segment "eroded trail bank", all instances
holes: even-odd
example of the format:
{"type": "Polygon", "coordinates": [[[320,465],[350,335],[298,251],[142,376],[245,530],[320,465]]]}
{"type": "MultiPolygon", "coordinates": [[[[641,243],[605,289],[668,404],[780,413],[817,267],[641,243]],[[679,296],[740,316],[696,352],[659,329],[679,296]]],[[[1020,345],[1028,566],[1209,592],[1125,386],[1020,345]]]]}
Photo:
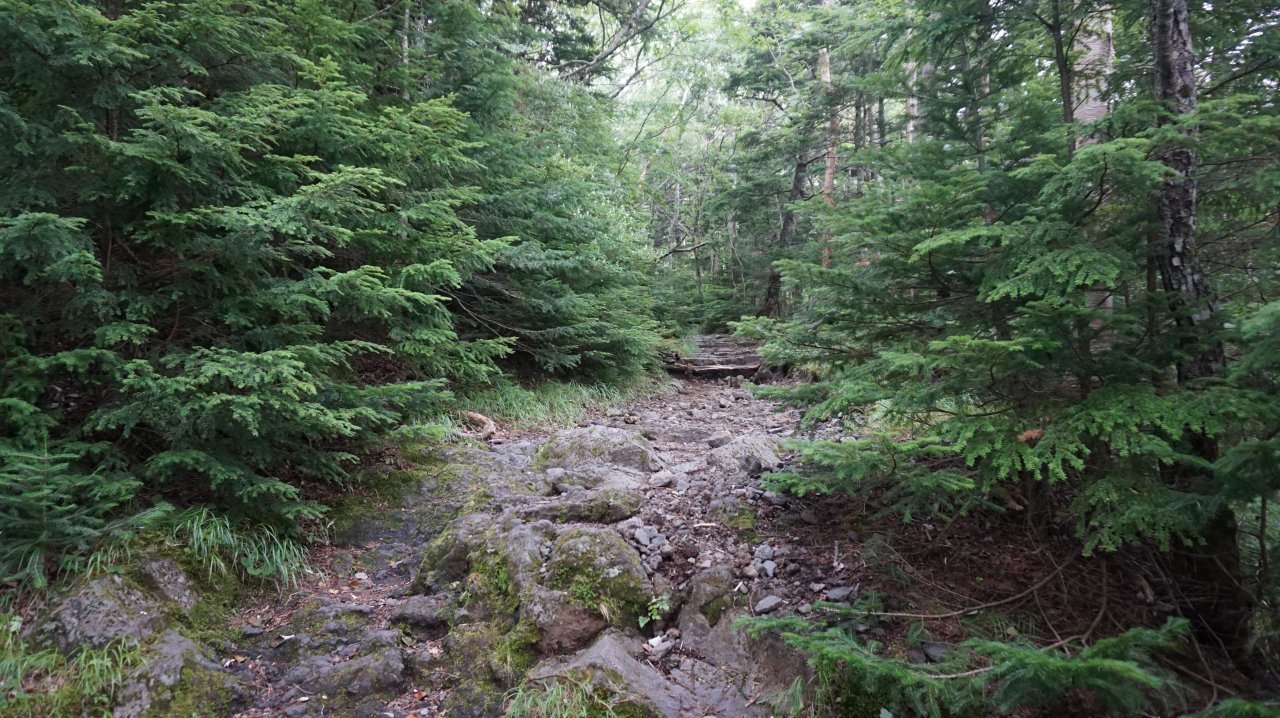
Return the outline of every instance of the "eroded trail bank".
{"type": "MultiPolygon", "coordinates": [[[[216,640],[190,641],[160,619],[139,631],[171,642],[167,667],[136,675],[135,701],[120,715],[169,714],[175,705],[196,701],[200,715],[277,716],[501,716],[512,700],[581,700],[624,716],[769,716],[766,701],[802,674],[805,661],[775,641],[749,638],[734,622],[743,615],[805,611],[814,599],[848,600],[857,592],[858,568],[847,532],[813,510],[763,490],[758,476],[783,464],[780,441],[794,432],[797,415],[754,397],[737,376],[679,382],[679,389],[547,435],[507,439],[399,459],[382,501],[353,508],[335,527],[333,545],[315,552],[317,572],[291,594],[242,607],[216,640]]],[[[161,604],[173,578],[153,581],[147,600],[161,604]]],[[[91,613],[101,600],[80,607],[91,613]]]]}

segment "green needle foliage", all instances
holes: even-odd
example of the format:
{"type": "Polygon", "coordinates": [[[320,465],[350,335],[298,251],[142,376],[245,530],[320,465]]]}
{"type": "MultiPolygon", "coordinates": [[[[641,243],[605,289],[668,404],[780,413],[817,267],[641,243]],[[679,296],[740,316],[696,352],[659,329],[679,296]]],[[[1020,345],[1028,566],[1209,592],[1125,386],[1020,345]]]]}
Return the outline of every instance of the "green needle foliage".
{"type": "MultiPolygon", "coordinates": [[[[746,8],[724,3],[689,19],[701,42],[678,62],[672,80],[640,89],[629,132],[643,169],[640,197],[651,207],[650,240],[663,253],[659,308],[664,318],[703,329],[730,323],[743,335],[764,340],[766,360],[795,371],[800,381],[763,392],[805,409],[808,423],[836,423],[840,441],[793,441],[801,460],[771,481],[792,493],[854,492],[885,515],[949,525],[972,512],[1012,512],[1035,538],[1075,533],[1082,553],[1115,552],[1164,570],[1160,600],[1179,607],[1203,637],[1212,632],[1245,667],[1277,664],[1276,521],[1280,420],[1276,156],[1280,156],[1278,19],[1274,2],[1246,0],[1225,9],[1171,0],[1092,2],[929,0],[836,3],[760,1],[746,8]]],[[[1103,671],[1087,690],[1122,714],[1133,711],[1109,685],[1154,685],[1103,671]]],[[[1002,658],[1036,672],[1059,658],[1019,650],[1002,658]]],[[[1052,692],[1042,681],[1024,692],[1009,672],[1008,706],[1052,692]]],[[[916,679],[898,675],[908,705],[916,679]]]]}
{"type": "Polygon", "coordinates": [[[1160,629],[1136,628],[1086,646],[1068,644],[1044,650],[1034,646],[975,639],[962,643],[940,664],[917,664],[885,653],[881,643],[859,639],[843,621],[827,626],[797,618],[745,619],[745,627],[753,633],[779,632],[788,643],[806,653],[817,677],[815,699],[826,709],[849,715],[877,715],[880,708],[899,714],[937,718],[1033,708],[1061,708],[1072,693],[1088,692],[1109,715],[1130,716],[1152,707],[1166,710],[1180,686],[1157,661],[1158,656],[1176,651],[1189,626],[1185,620],[1173,619],[1160,629]]]}
{"type": "Polygon", "coordinates": [[[132,503],[139,484],[126,476],[79,472],[72,469],[70,462],[78,457],[71,454],[58,455],[36,454],[5,450],[0,452],[0,545],[0,580],[38,589],[45,586],[48,572],[56,575],[81,573],[89,567],[88,553],[92,550],[107,552],[132,538],[140,531],[161,521],[171,508],[164,504],[136,515],[120,517],[121,509],[132,503]]]}
{"type": "MultiPolygon", "coordinates": [[[[647,367],[656,341],[648,309],[643,255],[611,172],[610,102],[529,63],[523,48],[558,38],[566,60],[583,56],[578,15],[559,9],[521,19],[466,3],[424,2],[390,13],[375,0],[303,2],[3,1],[0,5],[0,438],[0,515],[6,517],[0,577],[37,584],[117,534],[117,522],[157,500],[220,511],[231,526],[260,526],[271,545],[210,550],[247,574],[288,572],[301,523],[321,514],[316,488],[349,486],[365,449],[410,435],[440,435],[460,392],[479,392],[513,368],[525,379],[578,371],[582,381],[632,380],[647,367]]],[[[197,512],[178,522],[196,535],[219,520],[197,512]]]]}

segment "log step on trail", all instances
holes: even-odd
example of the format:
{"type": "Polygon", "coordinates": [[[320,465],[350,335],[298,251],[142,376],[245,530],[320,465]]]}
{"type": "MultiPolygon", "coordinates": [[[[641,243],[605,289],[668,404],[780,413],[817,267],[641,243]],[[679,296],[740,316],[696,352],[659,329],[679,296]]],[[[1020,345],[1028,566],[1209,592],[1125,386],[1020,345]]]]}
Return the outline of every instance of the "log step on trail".
{"type": "Polygon", "coordinates": [[[697,335],[693,339],[698,351],[693,355],[688,357],[676,356],[665,365],[669,372],[692,377],[717,378],[729,376],[753,376],[763,365],[763,358],[758,352],[758,345],[748,341],[720,335],[697,335]]]}

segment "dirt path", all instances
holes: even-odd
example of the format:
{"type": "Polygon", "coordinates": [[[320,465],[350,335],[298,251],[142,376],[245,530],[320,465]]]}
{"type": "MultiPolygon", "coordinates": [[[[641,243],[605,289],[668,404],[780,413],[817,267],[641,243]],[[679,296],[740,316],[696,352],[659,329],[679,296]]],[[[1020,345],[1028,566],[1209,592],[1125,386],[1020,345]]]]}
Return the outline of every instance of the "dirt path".
{"type": "MultiPolygon", "coordinates": [[[[735,617],[757,613],[807,612],[815,599],[850,600],[857,595],[860,575],[855,532],[819,508],[765,491],[758,476],[786,462],[779,441],[793,435],[798,414],[754,398],[738,375],[680,382],[678,390],[593,418],[574,429],[530,438],[453,451],[409,470],[416,478],[400,495],[356,516],[336,531],[335,545],[316,551],[317,573],[290,595],[246,608],[233,622],[238,637],[220,648],[221,665],[242,685],[243,717],[500,715],[506,691],[527,674],[526,692],[589,683],[660,716],[768,716],[763,701],[801,674],[803,661],[775,642],[751,640],[732,625],[735,617]]],[[[708,365],[723,366],[753,353],[706,338],[708,365]]]]}

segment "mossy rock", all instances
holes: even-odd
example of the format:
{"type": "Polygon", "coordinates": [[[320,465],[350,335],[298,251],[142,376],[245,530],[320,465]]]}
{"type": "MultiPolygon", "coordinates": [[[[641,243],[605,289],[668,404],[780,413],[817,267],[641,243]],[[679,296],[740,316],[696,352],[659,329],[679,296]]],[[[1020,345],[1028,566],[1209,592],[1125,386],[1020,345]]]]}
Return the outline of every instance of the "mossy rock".
{"type": "Polygon", "coordinates": [[[229,681],[226,673],[216,670],[193,668],[184,672],[180,681],[169,693],[167,703],[159,703],[143,714],[143,718],[188,718],[194,716],[217,715],[229,715],[235,713],[235,706],[242,701],[241,690],[229,681]]]}
{"type": "Polygon", "coordinates": [[[603,488],[594,490],[572,490],[551,501],[531,505],[520,509],[517,513],[526,520],[546,519],[559,523],[585,523],[608,524],[619,522],[635,515],[644,504],[644,496],[637,491],[612,488],[603,488]]]}
{"type": "Polygon", "coordinates": [[[474,616],[486,621],[502,624],[507,627],[514,623],[520,607],[520,598],[512,581],[510,567],[505,557],[499,554],[480,551],[472,555],[470,564],[471,569],[463,585],[463,592],[460,602],[474,616]]]}
{"type": "Polygon", "coordinates": [[[470,571],[472,555],[481,550],[492,531],[493,516],[486,514],[473,514],[454,519],[422,552],[421,570],[411,585],[411,592],[429,594],[446,585],[464,580],[470,571]]]}
{"type": "Polygon", "coordinates": [[[739,529],[754,529],[757,524],[757,515],[752,507],[736,497],[727,496],[712,500],[708,508],[707,519],[721,522],[732,528],[739,529]]]}
{"type": "Polygon", "coordinates": [[[360,475],[360,494],[332,503],[327,516],[333,525],[331,536],[335,545],[354,547],[388,539],[416,543],[438,534],[456,517],[489,509],[493,501],[493,487],[501,476],[487,476],[495,472],[483,453],[460,451],[428,455],[425,450],[406,449],[402,457],[415,463],[406,469],[375,468],[360,475]],[[370,510],[376,502],[377,510],[370,510]]]}
{"type": "MultiPolygon", "coordinates": [[[[734,589],[736,583],[732,571],[727,567],[721,566],[704,570],[691,578],[682,610],[682,623],[692,614],[699,614],[705,618],[708,626],[715,627],[720,621],[726,611],[736,606],[745,604],[745,597],[736,593],[734,589]]],[[[682,630],[687,630],[687,626],[682,625],[682,630]]]]}
{"type": "Polygon", "coordinates": [[[540,447],[534,464],[539,468],[562,468],[570,470],[593,464],[610,464],[622,468],[645,472],[655,471],[661,467],[661,461],[649,441],[636,431],[596,425],[557,432],[540,447]]]}
{"type": "Polygon", "coordinates": [[[638,553],[611,529],[583,527],[566,531],[557,539],[548,565],[549,587],[567,592],[575,602],[602,613],[609,622],[621,626],[634,626],[637,619],[646,613],[653,588],[643,569],[638,553]]]}
{"type": "Polygon", "coordinates": [[[172,628],[160,634],[154,641],[142,647],[143,662],[126,676],[113,709],[113,715],[122,718],[166,718],[170,716],[183,718],[194,715],[225,715],[234,713],[233,706],[243,699],[243,689],[232,676],[220,670],[220,666],[206,653],[203,647],[172,628]]]}
{"type": "Polygon", "coordinates": [[[507,671],[507,661],[520,652],[515,645],[504,645],[505,631],[487,621],[455,626],[446,638],[445,647],[450,659],[450,673],[457,677],[446,700],[445,713],[451,716],[487,716],[500,714],[506,691],[518,678],[507,671]]]}

